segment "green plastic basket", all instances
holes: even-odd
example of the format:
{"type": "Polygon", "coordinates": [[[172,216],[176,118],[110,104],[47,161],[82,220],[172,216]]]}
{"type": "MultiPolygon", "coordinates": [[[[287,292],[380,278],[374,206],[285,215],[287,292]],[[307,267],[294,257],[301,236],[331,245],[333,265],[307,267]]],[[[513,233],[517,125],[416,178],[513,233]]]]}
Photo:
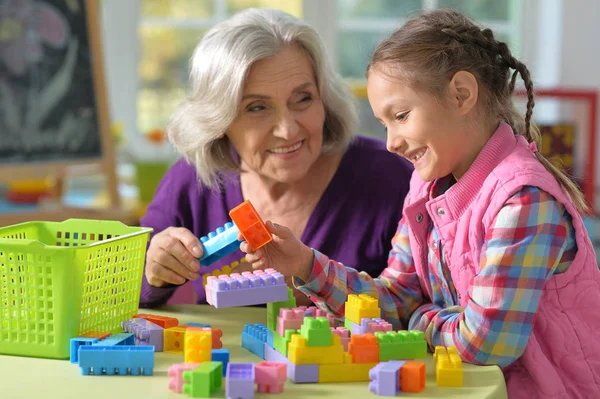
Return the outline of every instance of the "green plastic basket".
{"type": "Polygon", "coordinates": [[[0,354],[65,359],[69,357],[71,338],[90,332],[120,332],[120,323],[138,312],[146,245],[153,229],[127,226],[119,222],[78,219],[70,219],[63,222],[31,222],[0,228],[0,354]]]}

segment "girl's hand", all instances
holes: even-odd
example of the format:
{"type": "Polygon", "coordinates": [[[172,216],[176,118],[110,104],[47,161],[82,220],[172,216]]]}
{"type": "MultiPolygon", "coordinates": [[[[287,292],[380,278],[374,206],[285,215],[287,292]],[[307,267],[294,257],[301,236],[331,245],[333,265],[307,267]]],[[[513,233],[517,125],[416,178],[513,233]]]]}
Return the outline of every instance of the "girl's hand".
{"type": "MultiPolygon", "coordinates": [[[[253,269],[262,269],[271,268],[275,269],[288,277],[295,276],[306,282],[312,270],[314,259],[313,251],[299,240],[287,227],[281,226],[268,221],[264,224],[272,235],[273,240],[261,248],[255,251],[251,249],[247,242],[243,242],[240,246],[241,250],[246,253],[246,261],[252,264],[253,269]]],[[[243,240],[241,233],[239,239],[243,240]]]]}

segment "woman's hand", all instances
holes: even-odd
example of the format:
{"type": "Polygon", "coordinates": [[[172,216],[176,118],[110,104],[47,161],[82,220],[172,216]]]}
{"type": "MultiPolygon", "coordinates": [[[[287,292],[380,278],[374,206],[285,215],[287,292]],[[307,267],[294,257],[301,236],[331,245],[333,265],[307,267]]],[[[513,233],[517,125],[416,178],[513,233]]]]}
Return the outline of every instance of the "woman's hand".
{"type": "MultiPolygon", "coordinates": [[[[251,249],[247,242],[243,242],[240,246],[241,250],[246,253],[246,261],[252,265],[253,269],[262,269],[271,268],[275,269],[288,277],[295,276],[305,281],[309,278],[312,269],[314,258],[313,251],[299,240],[288,228],[267,221],[265,224],[270,233],[272,234],[273,240],[261,248],[255,251],[251,249]]],[[[242,240],[241,233],[239,239],[242,240]]]]}
{"type": "Polygon", "coordinates": [[[170,227],[152,237],[146,258],[145,275],[150,285],[158,287],[162,287],[168,284],[174,284],[179,285],[184,283],[188,280],[195,280],[199,278],[200,263],[199,259],[203,254],[203,250],[199,240],[192,232],[184,228],[178,228],[170,227]]]}

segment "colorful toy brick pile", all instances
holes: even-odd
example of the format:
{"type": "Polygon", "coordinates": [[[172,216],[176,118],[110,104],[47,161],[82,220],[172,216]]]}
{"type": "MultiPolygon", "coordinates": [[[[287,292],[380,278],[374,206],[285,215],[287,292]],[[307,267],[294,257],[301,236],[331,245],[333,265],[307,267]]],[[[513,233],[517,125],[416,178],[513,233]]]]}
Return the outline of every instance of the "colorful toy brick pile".
{"type": "MultiPolygon", "coordinates": [[[[377,395],[395,396],[400,392],[421,392],[425,387],[425,363],[413,360],[427,357],[427,345],[422,331],[392,331],[391,324],[382,319],[377,299],[366,295],[349,295],[345,307],[344,326],[337,326],[334,317],[315,307],[297,307],[292,291],[286,284],[282,274],[272,269],[241,273],[230,273],[237,265],[222,268],[223,275],[212,274],[205,278],[207,301],[216,308],[267,304],[267,324],[245,324],[241,337],[241,345],[264,361],[256,363],[231,363],[229,351],[221,346],[222,331],[205,324],[193,323],[181,326],[176,318],[140,314],[122,323],[124,334],[92,333],[71,340],[71,362],[78,363],[83,375],[153,375],[154,352],[183,353],[184,363],[172,365],[168,370],[170,391],[196,397],[210,397],[222,389],[225,376],[226,398],[253,398],[255,392],[278,393],[283,391],[286,378],[296,383],[369,382],[369,390],[377,395]]],[[[205,253],[200,264],[210,264],[231,252],[239,243],[237,236],[239,231],[255,250],[271,241],[270,234],[250,203],[246,201],[229,212],[235,224],[229,223],[201,240],[205,253]]],[[[462,363],[456,348],[435,347],[434,359],[437,386],[463,386],[462,363]]]]}

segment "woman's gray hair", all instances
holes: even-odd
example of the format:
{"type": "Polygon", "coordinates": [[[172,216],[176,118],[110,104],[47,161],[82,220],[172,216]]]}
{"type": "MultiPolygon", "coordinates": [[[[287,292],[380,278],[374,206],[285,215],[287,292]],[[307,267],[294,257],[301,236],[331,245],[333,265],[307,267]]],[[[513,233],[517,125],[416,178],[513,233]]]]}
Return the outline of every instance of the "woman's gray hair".
{"type": "Polygon", "coordinates": [[[194,164],[199,178],[209,189],[222,181],[222,172],[226,170],[239,170],[239,165],[234,160],[228,139],[223,135],[237,116],[246,78],[250,68],[256,61],[276,55],[285,45],[299,45],[306,53],[312,62],[320,95],[325,109],[324,135],[322,153],[344,151],[354,136],[358,122],[354,99],[345,83],[332,69],[320,37],[314,29],[305,23],[282,11],[270,9],[247,9],[216,25],[203,37],[197,46],[190,61],[190,94],[174,112],[167,126],[169,140],[188,162],[194,164]]]}

